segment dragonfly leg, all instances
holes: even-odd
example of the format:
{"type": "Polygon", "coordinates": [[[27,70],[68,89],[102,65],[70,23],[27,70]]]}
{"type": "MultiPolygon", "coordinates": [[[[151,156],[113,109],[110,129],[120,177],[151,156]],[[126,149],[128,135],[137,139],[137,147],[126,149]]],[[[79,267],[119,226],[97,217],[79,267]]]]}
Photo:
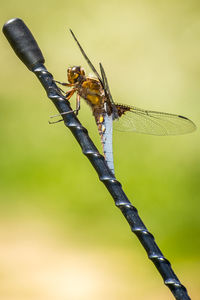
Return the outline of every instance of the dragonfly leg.
{"type": "Polygon", "coordinates": [[[76,109],[75,112],[77,116],[80,109],[80,97],[77,92],[76,99],[76,109]]]}
{"type": "Polygon", "coordinates": [[[64,86],[68,86],[69,87],[74,86],[74,84],[66,83],[55,80],[53,80],[54,82],[64,86]]]}
{"type": "Polygon", "coordinates": [[[48,121],[49,124],[53,124],[58,123],[65,120],[61,119],[60,120],[54,121],[48,121]]]}
{"type": "MultiPolygon", "coordinates": [[[[76,105],[76,109],[74,110],[73,110],[66,112],[62,112],[62,113],[51,116],[49,117],[52,118],[57,117],[63,115],[71,113],[76,113],[77,116],[79,109],[80,111],[80,97],[77,93],[76,105]]],[[[77,90],[73,88],[74,89],[69,90],[66,94],[66,99],[69,100],[70,100],[70,99],[75,92],[77,90]]],[[[63,121],[63,119],[53,122],[49,121],[49,124],[52,124],[57,123],[63,121]]]]}
{"type": "Polygon", "coordinates": [[[72,89],[65,93],[65,97],[67,100],[71,100],[70,99],[73,95],[75,93],[76,89],[72,88],[74,89],[72,89]]]}
{"type": "MultiPolygon", "coordinates": [[[[49,117],[52,118],[64,115],[71,113],[76,113],[77,116],[77,111],[79,110],[76,109],[74,110],[70,110],[72,111],[65,112],[51,116],[49,117]]],[[[48,121],[50,125],[51,124],[57,123],[63,121],[63,119],[60,119],[60,120],[52,122],[50,121],[48,121]]]]}
{"type": "MultiPolygon", "coordinates": [[[[77,116],[77,113],[78,109],[74,109],[76,110],[70,110],[72,111],[65,112],[51,116],[49,117],[52,118],[64,115],[71,113],[75,113],[77,116]]],[[[48,121],[49,124],[54,124],[65,120],[61,119],[57,121],[48,121]]]]}

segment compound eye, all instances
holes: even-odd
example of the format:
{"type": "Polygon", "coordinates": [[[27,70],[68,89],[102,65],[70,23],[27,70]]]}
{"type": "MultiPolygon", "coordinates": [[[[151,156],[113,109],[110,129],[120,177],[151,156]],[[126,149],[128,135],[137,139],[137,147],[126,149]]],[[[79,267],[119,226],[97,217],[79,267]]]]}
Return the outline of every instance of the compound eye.
{"type": "Polygon", "coordinates": [[[80,74],[84,76],[85,74],[85,72],[83,68],[80,68],[80,74]]]}
{"type": "Polygon", "coordinates": [[[75,66],[72,68],[72,72],[77,73],[81,74],[80,73],[80,66],[75,66]]]}

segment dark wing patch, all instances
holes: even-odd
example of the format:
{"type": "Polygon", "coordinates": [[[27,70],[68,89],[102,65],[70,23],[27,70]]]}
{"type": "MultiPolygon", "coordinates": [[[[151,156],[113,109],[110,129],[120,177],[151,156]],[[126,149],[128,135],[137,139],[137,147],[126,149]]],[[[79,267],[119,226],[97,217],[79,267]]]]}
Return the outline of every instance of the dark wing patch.
{"type": "Polygon", "coordinates": [[[121,131],[132,131],[140,133],[163,136],[166,135],[176,135],[190,133],[196,129],[196,125],[192,121],[185,117],[179,115],[161,112],[151,111],[141,109],[136,107],[124,105],[116,104],[116,106],[120,118],[114,122],[114,129],[121,131]]]}

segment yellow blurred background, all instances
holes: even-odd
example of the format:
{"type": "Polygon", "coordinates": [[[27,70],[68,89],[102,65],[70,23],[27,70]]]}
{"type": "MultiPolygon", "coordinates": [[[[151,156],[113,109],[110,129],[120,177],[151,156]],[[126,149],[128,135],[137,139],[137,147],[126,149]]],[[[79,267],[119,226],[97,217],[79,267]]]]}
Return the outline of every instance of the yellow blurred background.
{"type": "MultiPolygon", "coordinates": [[[[5,300],[42,299],[68,299],[72,300],[99,299],[153,299],[175,299],[164,285],[160,276],[119,211],[90,164],[82,154],[76,141],[63,124],[48,125],[49,116],[57,113],[37,79],[17,58],[4,36],[1,34],[0,63],[1,67],[0,116],[1,145],[0,150],[0,271],[0,298],[5,300]]],[[[100,61],[104,65],[115,101],[148,109],[176,113],[189,117],[200,127],[199,117],[200,101],[200,3],[196,1],[154,1],[87,1],[8,1],[1,2],[1,24],[14,17],[22,18],[34,35],[46,59],[46,66],[58,81],[66,81],[66,68],[73,65],[81,65],[90,72],[68,29],[72,28],[91,60],[97,66],[100,61]]],[[[160,137],[118,132],[114,133],[114,153],[116,176],[122,183],[125,191],[149,230],[153,233],[159,246],[193,299],[199,299],[200,289],[199,271],[200,225],[199,211],[200,207],[200,149],[199,130],[189,135],[169,137],[160,137]]],[[[101,146],[96,126],[88,106],[82,101],[79,118],[100,150],[101,146]]]]}

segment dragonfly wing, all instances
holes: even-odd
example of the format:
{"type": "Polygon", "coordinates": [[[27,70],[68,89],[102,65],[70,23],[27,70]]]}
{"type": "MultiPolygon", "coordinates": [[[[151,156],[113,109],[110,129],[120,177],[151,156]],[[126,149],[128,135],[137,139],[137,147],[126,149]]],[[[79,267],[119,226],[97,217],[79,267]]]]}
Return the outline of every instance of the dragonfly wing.
{"type": "Polygon", "coordinates": [[[83,49],[75,35],[71,29],[70,30],[70,31],[72,35],[80,50],[82,54],[87,62],[89,66],[93,72],[97,77],[101,84],[104,89],[105,89],[105,87],[102,79],[98,72],[88,57],[83,49]]]}
{"type": "Polygon", "coordinates": [[[119,115],[119,119],[115,120],[114,125],[114,129],[121,131],[132,131],[140,133],[163,136],[166,135],[176,135],[189,133],[195,130],[196,128],[195,124],[187,118],[179,115],[161,112],[145,110],[136,107],[117,104],[116,103],[116,107],[119,115]]]}
{"type": "Polygon", "coordinates": [[[109,102],[109,104],[111,107],[111,111],[113,115],[113,120],[117,119],[118,117],[118,112],[113,99],[111,94],[108,82],[107,77],[105,73],[105,71],[102,64],[100,63],[99,63],[101,74],[104,86],[104,90],[107,98],[109,102]]]}
{"type": "Polygon", "coordinates": [[[105,89],[108,97],[111,103],[114,104],[114,103],[110,90],[108,83],[107,77],[106,76],[105,71],[102,64],[100,63],[99,63],[101,74],[104,86],[105,86],[105,89]]]}
{"type": "Polygon", "coordinates": [[[101,77],[100,75],[88,57],[82,47],[72,30],[70,28],[70,31],[82,54],[87,62],[89,66],[93,72],[97,77],[97,78],[101,84],[102,87],[105,93],[105,95],[107,99],[108,106],[107,110],[109,113],[113,113],[113,119],[117,118],[118,117],[116,108],[111,94],[110,91],[106,75],[103,67],[101,63],[98,65],[100,65],[101,77]]]}

